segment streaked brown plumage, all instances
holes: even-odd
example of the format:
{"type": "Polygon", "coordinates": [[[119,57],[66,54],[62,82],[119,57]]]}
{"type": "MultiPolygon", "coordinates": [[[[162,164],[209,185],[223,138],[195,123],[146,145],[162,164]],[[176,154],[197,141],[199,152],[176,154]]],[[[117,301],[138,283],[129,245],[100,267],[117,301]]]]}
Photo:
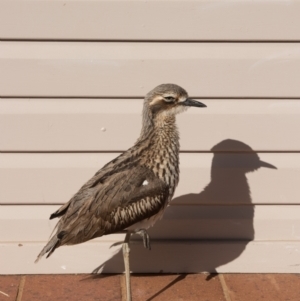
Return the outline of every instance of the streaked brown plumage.
{"type": "Polygon", "coordinates": [[[101,169],[65,204],[61,208],[51,215],[50,219],[60,217],[56,232],[38,256],[37,261],[47,252],[49,257],[55,249],[63,245],[78,244],[100,236],[126,230],[133,232],[146,229],[151,226],[161,217],[164,210],[172,198],[179,179],[179,137],[175,121],[175,115],[183,111],[189,106],[206,107],[202,103],[189,99],[186,91],[177,85],[171,84],[163,84],[150,91],[145,98],[143,112],[143,121],[141,134],[134,146],[107,164],[101,169]]]}

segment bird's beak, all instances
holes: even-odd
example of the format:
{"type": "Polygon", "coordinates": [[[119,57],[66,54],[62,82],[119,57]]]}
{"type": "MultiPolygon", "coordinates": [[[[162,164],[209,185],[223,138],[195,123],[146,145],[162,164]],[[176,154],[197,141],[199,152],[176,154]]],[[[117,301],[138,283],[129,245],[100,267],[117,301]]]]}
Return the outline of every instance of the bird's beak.
{"type": "Polygon", "coordinates": [[[274,169],[277,169],[276,166],[273,165],[263,161],[259,160],[259,166],[262,167],[274,169]]]}
{"type": "Polygon", "coordinates": [[[184,102],[180,103],[185,106],[201,107],[207,107],[206,105],[200,102],[193,99],[187,98],[184,102]]]}

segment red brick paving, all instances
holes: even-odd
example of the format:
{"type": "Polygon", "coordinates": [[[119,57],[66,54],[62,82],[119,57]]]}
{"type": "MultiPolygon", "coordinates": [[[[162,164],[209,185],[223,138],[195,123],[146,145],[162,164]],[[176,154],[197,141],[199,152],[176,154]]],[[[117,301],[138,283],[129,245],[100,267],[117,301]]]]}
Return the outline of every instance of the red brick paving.
{"type": "Polygon", "coordinates": [[[206,275],[202,274],[181,274],[177,275],[134,275],[132,278],[132,296],[134,301],[146,301],[144,300],[163,301],[169,300],[176,301],[208,301],[212,300],[217,301],[226,301],[218,277],[213,278],[209,281],[206,281],[206,275]]]}
{"type": "Polygon", "coordinates": [[[26,276],[26,281],[22,297],[22,301],[97,301],[101,300],[110,301],[121,301],[120,275],[108,275],[105,277],[92,278],[86,275],[35,275],[31,276],[26,276]]]}
{"type": "MultiPolygon", "coordinates": [[[[214,277],[208,280],[205,274],[174,274],[170,275],[164,274],[155,275],[155,274],[142,275],[134,274],[132,277],[132,289],[133,301],[194,301],[198,300],[205,301],[300,301],[300,274],[226,274],[214,277]]],[[[0,301],[54,301],[95,301],[122,301],[126,300],[124,293],[124,275],[106,275],[94,277],[87,275],[38,275],[12,276],[0,276],[0,291],[10,296],[4,295],[0,293],[0,301]]]]}
{"type": "Polygon", "coordinates": [[[18,291],[19,284],[20,282],[21,276],[1,276],[0,274],[0,301],[7,301],[16,300],[17,295],[18,291]]]}
{"type": "Polygon", "coordinates": [[[232,301],[264,301],[268,300],[277,301],[300,301],[300,274],[228,274],[224,276],[231,300],[232,301]]]}

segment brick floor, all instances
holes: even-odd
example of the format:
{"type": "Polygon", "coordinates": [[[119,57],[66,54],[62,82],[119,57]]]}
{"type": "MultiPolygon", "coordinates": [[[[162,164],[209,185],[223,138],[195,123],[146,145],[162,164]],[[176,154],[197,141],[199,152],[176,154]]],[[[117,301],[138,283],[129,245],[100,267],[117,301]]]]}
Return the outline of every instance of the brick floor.
{"type": "MultiPolygon", "coordinates": [[[[198,300],[205,301],[300,301],[300,274],[228,274],[214,275],[214,277],[208,277],[203,274],[151,274],[144,275],[134,274],[132,277],[132,289],[133,301],[194,301],[198,300]]],[[[98,276],[82,275],[26,275],[22,276],[0,276],[0,301],[51,301],[84,301],[126,301],[125,294],[125,286],[124,275],[102,275],[98,276]]]]}
{"type": "Polygon", "coordinates": [[[231,300],[232,301],[241,301],[239,300],[248,301],[264,301],[268,300],[277,301],[300,301],[300,274],[232,274],[224,275],[224,276],[231,300]]]}
{"type": "Polygon", "coordinates": [[[16,300],[19,286],[21,278],[21,276],[1,276],[0,274],[0,301],[4,301],[16,300]]]}
{"type": "Polygon", "coordinates": [[[172,300],[177,301],[207,301],[211,300],[218,301],[226,301],[223,294],[222,287],[218,278],[218,277],[213,278],[209,281],[206,281],[206,275],[202,274],[178,274],[176,275],[137,275],[132,277],[132,295],[134,301],[148,301],[152,300],[159,301],[172,300]]]}
{"type": "Polygon", "coordinates": [[[102,277],[93,278],[86,275],[41,275],[39,276],[35,275],[33,276],[28,276],[27,275],[22,297],[22,301],[68,301],[97,301],[101,300],[110,301],[121,301],[120,275],[109,275],[102,277]]]}

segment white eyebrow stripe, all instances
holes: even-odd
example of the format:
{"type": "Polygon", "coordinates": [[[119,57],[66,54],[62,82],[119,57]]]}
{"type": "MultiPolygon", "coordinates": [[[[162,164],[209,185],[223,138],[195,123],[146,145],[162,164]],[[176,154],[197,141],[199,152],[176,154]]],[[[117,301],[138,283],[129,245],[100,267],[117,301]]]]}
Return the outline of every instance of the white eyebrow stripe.
{"type": "Polygon", "coordinates": [[[158,103],[163,100],[163,97],[161,96],[157,96],[148,104],[151,105],[155,105],[153,104],[158,103]]]}

